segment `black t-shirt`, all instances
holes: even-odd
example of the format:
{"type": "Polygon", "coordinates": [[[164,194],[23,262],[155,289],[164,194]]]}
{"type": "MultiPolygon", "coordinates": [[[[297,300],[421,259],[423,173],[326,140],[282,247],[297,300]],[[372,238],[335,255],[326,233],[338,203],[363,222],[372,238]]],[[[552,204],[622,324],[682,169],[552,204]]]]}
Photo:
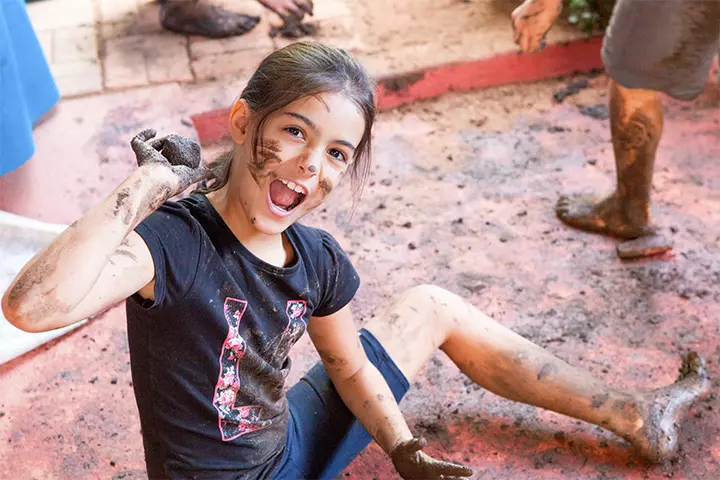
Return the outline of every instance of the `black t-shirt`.
{"type": "Polygon", "coordinates": [[[148,246],[155,264],[155,302],[149,302],[136,295],[126,301],[132,375],[141,424],[149,478],[266,478],[278,464],[286,441],[288,410],[283,386],[290,369],[289,350],[304,333],[310,316],[327,316],[343,308],[356,293],[360,281],[349,259],[329,233],[295,223],[285,232],[296,254],[291,266],[276,268],[253,255],[237,239],[205,196],[195,194],[177,202],[167,202],[135,228],[148,246]]]}

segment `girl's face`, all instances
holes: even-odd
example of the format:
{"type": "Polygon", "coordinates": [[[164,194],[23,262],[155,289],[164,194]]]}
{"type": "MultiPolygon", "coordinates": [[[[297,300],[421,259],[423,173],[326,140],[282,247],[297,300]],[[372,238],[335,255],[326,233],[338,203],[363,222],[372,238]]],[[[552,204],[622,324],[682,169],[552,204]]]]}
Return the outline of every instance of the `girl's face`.
{"type": "Polygon", "coordinates": [[[280,233],[304,215],[322,204],[330,193],[338,184],[353,162],[355,152],[364,134],[365,121],[356,104],[340,93],[324,93],[299,99],[267,117],[254,160],[247,150],[251,148],[248,134],[237,135],[237,130],[246,125],[250,114],[245,106],[236,106],[232,121],[233,136],[243,144],[243,166],[238,165],[241,177],[239,196],[250,221],[258,231],[268,234],[280,233]]]}

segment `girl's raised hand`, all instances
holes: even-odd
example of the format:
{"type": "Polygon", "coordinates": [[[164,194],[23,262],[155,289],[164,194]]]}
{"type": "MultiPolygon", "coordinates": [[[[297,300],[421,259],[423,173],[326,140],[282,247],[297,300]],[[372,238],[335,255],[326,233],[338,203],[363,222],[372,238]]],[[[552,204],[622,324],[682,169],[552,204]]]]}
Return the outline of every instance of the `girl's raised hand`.
{"type": "Polygon", "coordinates": [[[471,469],[461,465],[443,461],[436,460],[421,451],[427,444],[426,440],[422,438],[415,438],[398,444],[392,451],[390,456],[397,471],[403,479],[444,479],[460,477],[469,477],[474,473],[471,469]]]}
{"type": "Polygon", "coordinates": [[[179,135],[173,134],[155,140],[156,130],[148,129],[141,132],[131,140],[131,146],[136,156],[138,167],[151,166],[158,166],[165,167],[169,173],[173,174],[166,178],[170,179],[169,198],[183,191],[195,183],[212,178],[212,171],[201,164],[201,150],[199,145],[195,142],[179,135]]]}

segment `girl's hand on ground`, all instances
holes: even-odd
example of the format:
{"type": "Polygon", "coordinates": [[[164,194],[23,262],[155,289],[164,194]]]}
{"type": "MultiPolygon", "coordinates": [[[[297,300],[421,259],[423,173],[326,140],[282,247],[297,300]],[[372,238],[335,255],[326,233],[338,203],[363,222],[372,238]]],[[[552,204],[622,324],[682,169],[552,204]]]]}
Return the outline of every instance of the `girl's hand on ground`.
{"type": "Polygon", "coordinates": [[[169,198],[178,194],[197,182],[212,178],[211,170],[201,164],[201,150],[199,145],[195,142],[179,135],[172,134],[155,140],[156,130],[149,129],[141,132],[131,140],[131,145],[136,157],[139,167],[158,166],[159,170],[170,174],[163,178],[170,182],[170,192],[169,198]]]}
{"type": "Polygon", "coordinates": [[[513,11],[511,15],[515,43],[519,46],[521,51],[528,53],[540,50],[545,46],[544,38],[561,12],[563,3],[562,0],[525,0],[522,4],[513,11]]]}
{"type": "Polygon", "coordinates": [[[471,469],[461,465],[443,461],[436,460],[421,451],[427,444],[426,440],[422,438],[414,438],[410,440],[402,442],[394,447],[390,455],[394,465],[397,471],[403,479],[445,479],[459,477],[469,477],[474,473],[471,469]]]}

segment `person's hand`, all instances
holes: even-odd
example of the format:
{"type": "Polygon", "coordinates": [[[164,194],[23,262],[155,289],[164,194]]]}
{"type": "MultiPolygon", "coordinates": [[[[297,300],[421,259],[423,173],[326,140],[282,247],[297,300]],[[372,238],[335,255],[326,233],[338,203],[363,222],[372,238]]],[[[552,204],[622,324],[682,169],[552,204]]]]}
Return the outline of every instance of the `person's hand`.
{"type": "Polygon", "coordinates": [[[201,150],[199,145],[195,142],[179,135],[173,134],[155,140],[156,130],[148,129],[137,134],[131,141],[131,146],[136,156],[138,167],[157,167],[156,171],[163,173],[162,177],[168,184],[166,189],[167,199],[182,192],[193,184],[212,177],[211,170],[201,164],[201,150]]]}
{"type": "Polygon", "coordinates": [[[300,22],[306,13],[311,16],[313,15],[313,4],[312,0],[257,0],[265,7],[279,15],[283,19],[285,23],[290,23],[291,21],[300,22]]]}
{"type": "Polygon", "coordinates": [[[407,480],[412,479],[424,480],[435,479],[443,479],[459,477],[469,477],[474,473],[471,469],[461,465],[443,461],[436,460],[421,451],[427,444],[426,440],[422,438],[415,438],[402,442],[394,447],[390,455],[395,468],[402,478],[407,480]]]}
{"type": "Polygon", "coordinates": [[[563,3],[563,0],[525,0],[522,4],[513,11],[511,15],[515,43],[519,46],[521,51],[528,53],[540,50],[544,47],[544,38],[561,12],[563,3]]]}

